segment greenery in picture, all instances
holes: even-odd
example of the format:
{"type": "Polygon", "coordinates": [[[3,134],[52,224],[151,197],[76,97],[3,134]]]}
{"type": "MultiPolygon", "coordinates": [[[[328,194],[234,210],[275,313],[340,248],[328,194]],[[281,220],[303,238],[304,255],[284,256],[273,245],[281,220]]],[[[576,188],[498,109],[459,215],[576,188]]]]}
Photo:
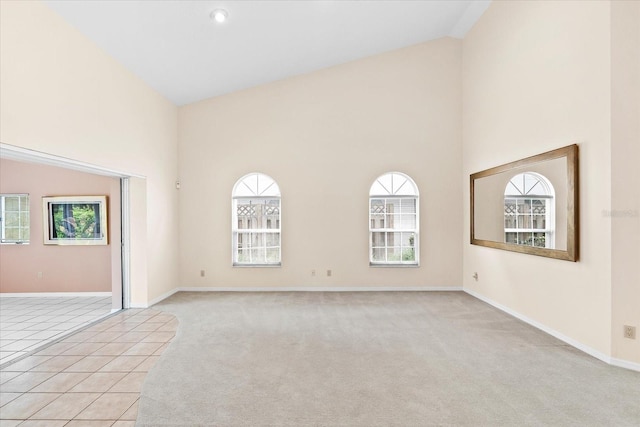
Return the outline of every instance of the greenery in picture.
{"type": "Polygon", "coordinates": [[[95,204],[80,204],[64,205],[60,204],[53,207],[53,225],[55,237],[65,239],[91,239],[100,237],[99,222],[99,215],[96,211],[99,207],[95,204]]]}

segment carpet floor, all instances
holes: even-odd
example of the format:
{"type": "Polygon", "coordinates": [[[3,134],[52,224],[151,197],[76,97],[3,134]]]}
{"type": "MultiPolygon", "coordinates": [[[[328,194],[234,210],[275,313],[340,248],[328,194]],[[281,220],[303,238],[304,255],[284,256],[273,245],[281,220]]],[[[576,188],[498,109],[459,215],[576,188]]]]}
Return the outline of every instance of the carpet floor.
{"type": "Polygon", "coordinates": [[[177,335],[147,377],[141,395],[137,426],[542,426],[640,426],[640,373],[606,364],[462,292],[348,292],[198,293],[180,292],[153,308],[173,314],[180,320],[177,335]]]}

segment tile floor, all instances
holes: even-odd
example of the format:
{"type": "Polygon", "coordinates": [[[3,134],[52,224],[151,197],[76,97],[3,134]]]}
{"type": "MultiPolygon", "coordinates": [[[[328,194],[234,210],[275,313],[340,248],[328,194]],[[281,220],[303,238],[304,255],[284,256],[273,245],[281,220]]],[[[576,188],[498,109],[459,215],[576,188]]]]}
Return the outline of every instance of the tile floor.
{"type": "Polygon", "coordinates": [[[147,372],[155,363],[175,335],[178,323],[174,316],[151,309],[132,309],[125,310],[58,341],[5,367],[0,370],[0,427],[56,426],[107,426],[122,427],[135,425],[140,391],[147,372]]]}
{"type": "Polygon", "coordinates": [[[43,345],[56,340],[67,334],[111,313],[112,301],[110,296],[42,297],[11,297],[1,296],[0,301],[0,366],[15,359],[19,358],[43,345]]]}

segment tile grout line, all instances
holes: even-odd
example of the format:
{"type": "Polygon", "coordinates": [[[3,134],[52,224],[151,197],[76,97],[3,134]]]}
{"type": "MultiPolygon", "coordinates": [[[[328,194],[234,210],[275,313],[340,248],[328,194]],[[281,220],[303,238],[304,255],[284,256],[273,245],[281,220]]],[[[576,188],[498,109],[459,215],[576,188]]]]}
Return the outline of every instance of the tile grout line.
{"type": "MultiPolygon", "coordinates": [[[[176,336],[178,326],[175,316],[164,317],[162,322],[153,322],[154,318],[161,314],[169,314],[151,309],[145,309],[130,315],[125,312],[114,313],[113,319],[120,320],[104,319],[92,326],[97,326],[105,322],[114,322],[112,326],[100,329],[94,330],[95,334],[89,335],[81,342],[67,342],[70,348],[57,350],[55,355],[45,355],[31,354],[31,356],[44,356],[41,361],[5,381],[5,383],[16,379],[28,372],[46,374],[52,374],[36,384],[31,385],[26,392],[16,392],[20,395],[5,404],[7,405],[26,394],[55,394],[59,396],[38,409],[26,419],[36,421],[33,416],[55,402],[66,394],[83,393],[96,393],[94,392],[72,392],[71,390],[96,373],[102,373],[123,374],[118,380],[107,387],[105,391],[97,392],[98,396],[82,408],[67,424],[73,421],[89,421],[86,419],[80,420],[76,417],[104,396],[117,394],[136,395],[135,399],[115,418],[103,419],[113,424],[119,421],[135,424],[135,420],[121,418],[140,402],[142,385],[133,385],[137,391],[111,391],[132,375],[143,375],[142,382],[159,357],[176,336]],[[127,349],[116,355],[107,355],[112,359],[97,369],[89,371],[67,371],[70,367],[91,356],[101,356],[93,354],[110,344],[122,344],[126,347],[130,343],[127,349]],[[34,392],[33,390],[61,373],[87,373],[86,377],[63,392],[50,391],[44,392],[34,392]],[[81,357],[63,369],[57,368],[50,368],[45,371],[37,371],[38,367],[57,357],[72,357],[74,354],[64,355],[81,344],[103,344],[89,354],[77,355],[81,357]],[[114,371],[102,370],[105,366],[122,357],[131,357],[140,358],[138,362],[129,367],[114,371]],[[109,342],[90,341],[96,336],[114,327],[128,323],[124,331],[111,331],[116,333],[109,342]],[[146,354],[125,354],[137,345],[145,345],[152,350],[146,350],[146,354]],[[119,338],[131,332],[138,334],[138,339],[131,341],[119,341],[119,338]],[[145,312],[150,315],[133,322],[131,320],[145,312]],[[145,367],[143,371],[136,371],[139,367],[153,360],[151,365],[145,367]],[[159,338],[155,337],[145,342],[147,338],[156,332],[160,332],[159,338]],[[145,327],[146,322],[155,324],[145,327]],[[133,330],[142,326],[142,331],[133,330]],[[157,331],[166,327],[166,331],[157,331]]],[[[127,388],[126,384],[124,390],[132,390],[127,388]]]]}

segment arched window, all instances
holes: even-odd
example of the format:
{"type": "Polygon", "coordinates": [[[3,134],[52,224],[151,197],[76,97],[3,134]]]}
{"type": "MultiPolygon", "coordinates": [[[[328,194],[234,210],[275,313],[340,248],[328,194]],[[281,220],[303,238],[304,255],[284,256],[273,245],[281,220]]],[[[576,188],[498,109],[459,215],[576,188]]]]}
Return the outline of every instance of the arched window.
{"type": "Polygon", "coordinates": [[[554,248],[555,195],[553,187],[547,178],[542,175],[531,172],[526,172],[513,176],[506,186],[504,194],[504,222],[505,242],[515,244],[547,248],[554,248]]]}
{"type": "Polygon", "coordinates": [[[238,180],[233,188],[232,197],[233,265],[281,265],[281,197],[280,190],[276,182],[269,176],[259,173],[251,173],[238,180]]]}
{"type": "Polygon", "coordinates": [[[419,195],[416,183],[404,173],[392,172],[383,175],[376,179],[370,188],[369,201],[369,231],[370,265],[417,265],[419,261],[419,195]]]}

